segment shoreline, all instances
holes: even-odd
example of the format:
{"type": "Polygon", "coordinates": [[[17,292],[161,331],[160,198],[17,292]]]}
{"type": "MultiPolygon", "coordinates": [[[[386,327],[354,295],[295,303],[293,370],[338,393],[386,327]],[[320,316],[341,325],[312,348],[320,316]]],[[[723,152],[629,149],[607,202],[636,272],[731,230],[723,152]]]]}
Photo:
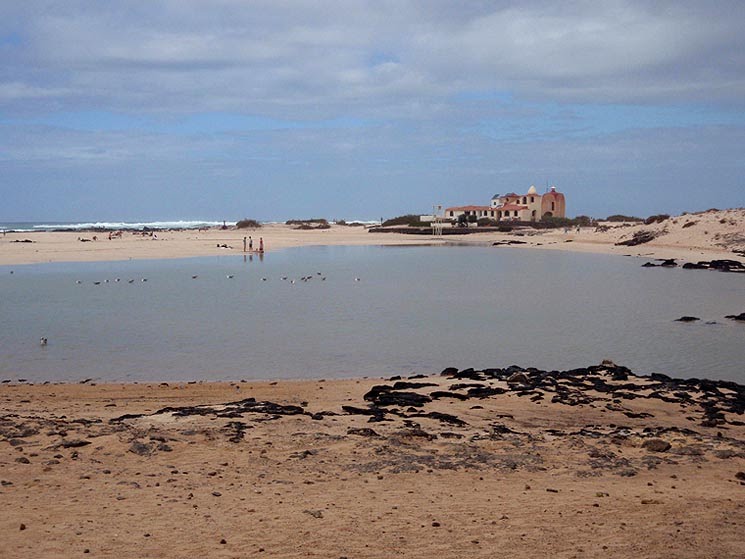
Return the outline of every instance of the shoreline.
{"type": "Polygon", "coordinates": [[[516,231],[511,233],[490,232],[442,237],[428,236],[414,237],[400,233],[369,233],[365,228],[334,225],[325,230],[299,230],[287,225],[267,225],[255,230],[172,230],[154,231],[155,237],[125,231],[121,238],[90,240],[94,234],[75,232],[48,232],[8,233],[0,239],[0,266],[17,266],[26,264],[90,262],[166,259],[227,255],[243,255],[242,244],[244,236],[264,237],[267,254],[279,249],[316,246],[493,246],[496,250],[514,247],[617,255],[660,260],[675,259],[682,263],[728,259],[745,263],[745,236],[738,232],[745,230],[745,210],[727,210],[722,212],[675,218],[668,224],[615,226],[603,231],[590,228],[565,233],[561,229],[516,231]],[[636,246],[620,246],[615,244],[641,230],[658,232],[660,236],[650,242],[636,246]],[[80,242],[78,238],[87,238],[90,242],[80,242]],[[699,227],[687,227],[690,222],[699,227]]]}
{"type": "Polygon", "coordinates": [[[509,556],[701,557],[702,550],[721,558],[738,557],[745,543],[740,520],[745,509],[745,429],[741,408],[745,387],[734,384],[639,376],[609,362],[577,370],[549,372],[528,368],[444,370],[440,375],[412,378],[199,383],[0,385],[0,494],[6,512],[0,520],[6,557],[52,557],[79,554],[114,558],[196,556],[338,557],[377,558],[393,550],[405,557],[493,557],[496,549],[509,556]]]}

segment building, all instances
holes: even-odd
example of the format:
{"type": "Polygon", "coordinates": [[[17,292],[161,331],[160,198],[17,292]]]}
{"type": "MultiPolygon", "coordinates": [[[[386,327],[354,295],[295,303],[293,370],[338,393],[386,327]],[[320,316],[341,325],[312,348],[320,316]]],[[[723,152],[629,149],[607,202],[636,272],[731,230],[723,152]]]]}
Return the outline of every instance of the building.
{"type": "Polygon", "coordinates": [[[498,221],[517,221],[524,222],[539,221],[545,217],[565,217],[566,210],[565,197],[552,186],[545,194],[538,194],[535,187],[531,186],[526,194],[509,193],[504,195],[494,195],[489,206],[463,206],[446,208],[444,216],[447,219],[458,219],[462,214],[468,218],[472,216],[477,219],[486,218],[498,221]]]}

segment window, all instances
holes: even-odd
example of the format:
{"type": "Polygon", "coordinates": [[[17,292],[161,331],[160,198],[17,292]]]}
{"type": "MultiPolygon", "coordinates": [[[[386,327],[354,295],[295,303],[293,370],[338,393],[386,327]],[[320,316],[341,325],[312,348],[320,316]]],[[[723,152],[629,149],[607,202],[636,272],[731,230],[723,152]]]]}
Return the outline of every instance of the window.
{"type": "Polygon", "coordinates": [[[454,212],[452,211],[448,212],[450,213],[450,217],[453,217],[454,216],[454,212]]]}
{"type": "Polygon", "coordinates": [[[534,198],[532,195],[530,198],[530,202],[533,203],[534,203],[534,198]]]}
{"type": "Polygon", "coordinates": [[[551,205],[551,209],[552,211],[555,210],[555,202],[552,201],[551,205]]]}
{"type": "Polygon", "coordinates": [[[514,216],[516,217],[518,216],[518,212],[516,209],[514,212],[514,216]]]}

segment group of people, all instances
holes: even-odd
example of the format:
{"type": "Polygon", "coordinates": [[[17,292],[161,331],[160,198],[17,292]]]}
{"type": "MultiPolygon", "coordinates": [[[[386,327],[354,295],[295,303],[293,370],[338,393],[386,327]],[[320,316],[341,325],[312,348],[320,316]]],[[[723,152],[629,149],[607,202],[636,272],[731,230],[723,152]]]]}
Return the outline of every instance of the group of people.
{"type": "MultiPolygon", "coordinates": [[[[253,240],[251,236],[245,237],[244,235],[243,242],[243,252],[254,252],[253,245],[253,240]]],[[[259,237],[259,245],[258,252],[263,254],[264,250],[264,246],[263,237],[259,237]]]]}

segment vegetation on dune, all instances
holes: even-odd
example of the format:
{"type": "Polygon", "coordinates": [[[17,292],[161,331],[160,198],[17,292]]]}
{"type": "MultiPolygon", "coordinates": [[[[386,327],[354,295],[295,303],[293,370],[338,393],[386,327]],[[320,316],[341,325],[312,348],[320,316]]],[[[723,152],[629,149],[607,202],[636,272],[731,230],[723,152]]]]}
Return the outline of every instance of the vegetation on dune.
{"type": "Polygon", "coordinates": [[[628,216],[620,214],[615,214],[607,217],[604,221],[613,222],[641,222],[644,220],[638,217],[632,216],[628,216]]]}
{"type": "Polygon", "coordinates": [[[285,222],[286,225],[298,225],[309,224],[324,225],[328,225],[327,219],[323,218],[313,218],[309,219],[292,219],[285,222]]]}
{"type": "Polygon", "coordinates": [[[241,229],[256,229],[261,227],[261,223],[256,220],[244,218],[236,223],[236,228],[241,229]]]}
{"type": "Polygon", "coordinates": [[[665,221],[670,218],[670,215],[666,214],[657,214],[651,216],[647,218],[644,222],[646,225],[650,225],[656,223],[661,223],[665,221]]]}
{"type": "Polygon", "coordinates": [[[311,230],[330,229],[331,226],[325,218],[313,218],[302,220],[294,219],[288,220],[284,223],[287,225],[295,225],[294,230],[311,230]]]}
{"type": "Polygon", "coordinates": [[[407,215],[398,216],[387,220],[382,223],[382,226],[413,226],[417,227],[426,226],[430,226],[430,224],[421,221],[419,215],[413,214],[405,214],[407,215]]]}

